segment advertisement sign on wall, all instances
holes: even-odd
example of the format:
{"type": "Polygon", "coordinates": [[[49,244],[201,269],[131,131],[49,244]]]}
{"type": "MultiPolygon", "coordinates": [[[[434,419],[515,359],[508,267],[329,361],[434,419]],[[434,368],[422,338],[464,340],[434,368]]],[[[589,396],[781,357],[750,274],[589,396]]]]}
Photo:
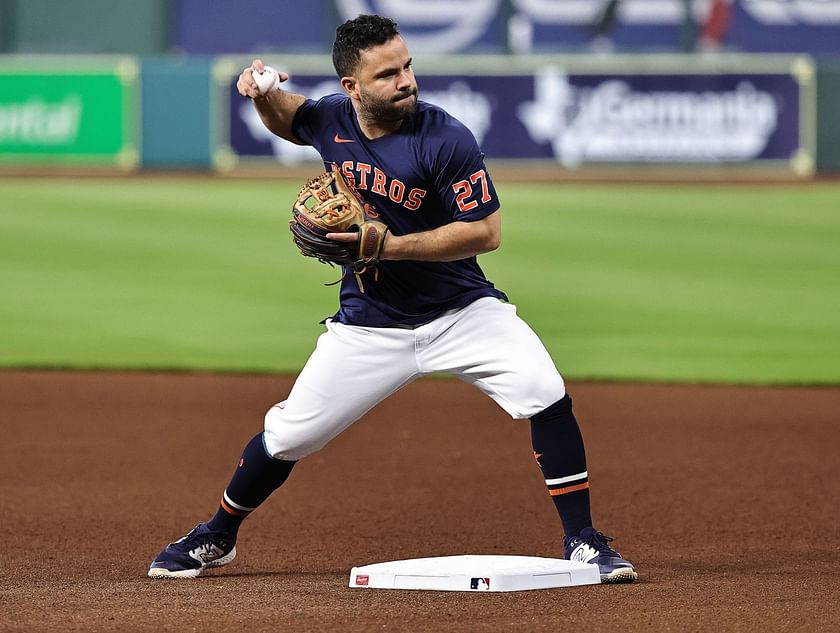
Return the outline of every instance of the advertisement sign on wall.
{"type": "MultiPolygon", "coordinates": [[[[813,71],[803,66],[800,71],[640,72],[577,72],[563,66],[547,64],[527,74],[417,74],[421,99],[441,106],[462,121],[471,130],[489,159],[509,161],[543,159],[571,169],[589,165],[620,164],[708,165],[760,165],[789,168],[800,174],[812,173],[814,163],[813,117],[814,109],[813,71]]],[[[232,82],[223,86],[228,114],[226,148],[235,161],[269,157],[287,166],[320,159],[314,149],[285,142],[266,130],[249,100],[241,98],[232,82]]],[[[316,99],[341,90],[334,74],[294,74],[284,88],[316,99]]]]}
{"type": "Polygon", "coordinates": [[[138,159],[136,132],[138,65],[132,60],[120,60],[112,63],[56,60],[52,61],[7,58],[0,67],[0,164],[51,165],[59,164],[113,166],[128,170],[136,166],[138,159]]]}

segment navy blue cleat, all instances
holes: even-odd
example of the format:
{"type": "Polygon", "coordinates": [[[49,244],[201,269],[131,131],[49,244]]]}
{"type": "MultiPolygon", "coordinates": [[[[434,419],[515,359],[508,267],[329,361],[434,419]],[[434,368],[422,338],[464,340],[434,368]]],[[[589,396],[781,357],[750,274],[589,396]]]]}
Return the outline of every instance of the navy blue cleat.
{"type": "Polygon", "coordinates": [[[219,567],[229,563],[236,557],[235,536],[225,533],[212,531],[202,522],[182,538],[166,546],[150,565],[148,576],[152,578],[193,578],[202,573],[204,569],[211,567],[219,567]]]}
{"type": "Polygon", "coordinates": [[[572,537],[567,536],[564,540],[564,556],[567,560],[594,564],[598,565],[602,583],[629,583],[638,580],[638,575],[632,564],[608,545],[613,539],[597,531],[592,526],[583,529],[578,536],[572,537]]]}

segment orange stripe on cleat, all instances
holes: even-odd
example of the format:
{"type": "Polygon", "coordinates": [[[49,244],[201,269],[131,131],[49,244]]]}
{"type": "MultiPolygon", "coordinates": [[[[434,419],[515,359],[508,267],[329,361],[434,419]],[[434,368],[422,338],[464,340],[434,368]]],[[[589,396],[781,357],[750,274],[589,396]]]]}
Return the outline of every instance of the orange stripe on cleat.
{"type": "Polygon", "coordinates": [[[224,499],[220,499],[220,504],[223,510],[229,514],[234,516],[243,517],[248,516],[249,512],[243,512],[232,508],[226,503],[225,503],[224,499]]]}
{"type": "Polygon", "coordinates": [[[555,489],[550,489],[548,493],[552,496],[557,496],[574,492],[582,490],[589,488],[589,482],[583,482],[585,483],[578,484],[571,486],[563,488],[555,489]]]}

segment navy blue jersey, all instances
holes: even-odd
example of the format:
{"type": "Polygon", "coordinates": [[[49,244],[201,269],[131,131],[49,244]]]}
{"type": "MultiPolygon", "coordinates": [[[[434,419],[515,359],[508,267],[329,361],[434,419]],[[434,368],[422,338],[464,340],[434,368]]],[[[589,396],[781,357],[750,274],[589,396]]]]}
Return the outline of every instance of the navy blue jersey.
{"type": "MultiPolygon", "coordinates": [[[[344,95],[331,95],[318,100],[306,99],[295,115],[292,130],[297,138],[318,150],[328,170],[334,163],[354,185],[366,203],[369,216],[384,222],[395,235],[427,231],[452,222],[481,220],[499,209],[500,205],[475,138],[466,127],[439,107],[420,101],[414,113],[405,120],[398,131],[373,140],[367,139],[360,129],[350,98],[344,95]]],[[[333,319],[346,324],[380,327],[423,324],[447,311],[463,307],[483,296],[507,297],[487,280],[474,257],[450,262],[382,261],[376,278],[369,272],[363,275],[365,293],[361,292],[353,275],[346,270],[341,286],[339,311],[333,319]]]]}

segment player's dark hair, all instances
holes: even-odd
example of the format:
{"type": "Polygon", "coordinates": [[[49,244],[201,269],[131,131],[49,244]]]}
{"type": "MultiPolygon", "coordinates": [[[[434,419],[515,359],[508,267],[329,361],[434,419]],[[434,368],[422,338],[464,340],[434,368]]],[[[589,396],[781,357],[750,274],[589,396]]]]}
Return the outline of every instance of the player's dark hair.
{"type": "Polygon", "coordinates": [[[337,28],[332,53],[333,65],[339,77],[349,76],[353,74],[361,58],[361,52],[369,48],[384,44],[399,35],[397,23],[389,18],[377,15],[363,15],[345,22],[337,28]]]}

